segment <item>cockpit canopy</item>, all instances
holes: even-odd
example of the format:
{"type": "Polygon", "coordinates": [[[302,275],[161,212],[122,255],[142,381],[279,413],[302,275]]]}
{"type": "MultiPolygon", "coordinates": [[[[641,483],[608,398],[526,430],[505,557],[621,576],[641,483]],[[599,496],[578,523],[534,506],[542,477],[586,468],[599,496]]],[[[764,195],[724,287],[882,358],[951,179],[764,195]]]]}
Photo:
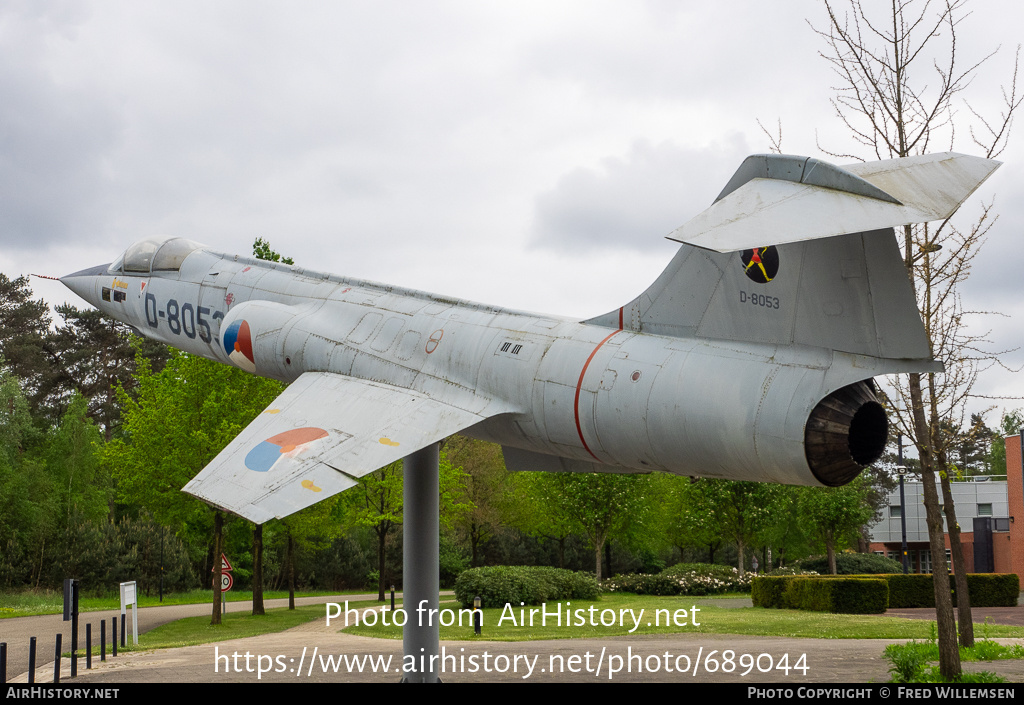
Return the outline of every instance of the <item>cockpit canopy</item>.
{"type": "Polygon", "coordinates": [[[204,246],[181,237],[151,238],[135,243],[126,250],[124,254],[112,263],[108,271],[112,274],[120,273],[131,274],[145,274],[160,272],[178,271],[185,258],[192,252],[204,246]]]}

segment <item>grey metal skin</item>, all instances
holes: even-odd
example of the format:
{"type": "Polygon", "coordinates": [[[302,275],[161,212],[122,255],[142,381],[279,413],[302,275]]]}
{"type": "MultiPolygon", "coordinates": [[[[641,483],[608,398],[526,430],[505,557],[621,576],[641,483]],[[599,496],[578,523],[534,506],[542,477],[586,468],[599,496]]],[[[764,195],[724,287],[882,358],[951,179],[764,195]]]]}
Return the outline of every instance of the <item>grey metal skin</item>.
{"type": "Polygon", "coordinates": [[[290,404],[280,419],[258,420],[185,489],[205,500],[258,522],[296,511],[351,485],[360,476],[456,432],[502,444],[510,470],[651,472],[804,485],[843,485],[882,453],[887,432],[884,414],[873,397],[871,377],[888,373],[936,370],[891,228],[793,243],[755,251],[775,257],[776,270],[760,281],[751,275],[750,251],[721,253],[684,244],[660,278],[645,292],[619,309],[586,321],[515,311],[216,251],[171,240],[183,254],[178,268],[134,273],[99,266],[61,279],[87,301],[146,335],[197,355],[231,364],[224,333],[243,320],[251,331],[253,362],[240,365],[259,375],[297,383],[280,398],[290,404]],[[311,424],[292,408],[304,403],[330,417],[319,425],[341,440],[320,452],[313,449],[301,475],[266,482],[245,499],[250,475],[227,467],[271,430],[311,424]],[[414,427],[416,433],[400,447],[387,433],[366,427],[366,415],[394,417],[394,428],[414,427]],[[288,492],[287,483],[312,476],[333,478],[326,492],[288,492]],[[246,477],[229,486],[217,478],[231,471],[246,477]]]}

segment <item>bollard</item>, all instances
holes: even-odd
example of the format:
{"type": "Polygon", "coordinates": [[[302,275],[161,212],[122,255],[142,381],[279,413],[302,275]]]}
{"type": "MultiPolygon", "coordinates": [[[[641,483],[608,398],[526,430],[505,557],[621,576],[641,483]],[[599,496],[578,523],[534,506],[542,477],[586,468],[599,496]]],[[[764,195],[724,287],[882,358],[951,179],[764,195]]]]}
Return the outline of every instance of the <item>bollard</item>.
{"type": "Polygon", "coordinates": [[[86,669],[89,670],[92,668],[91,644],[91,623],[86,623],[86,669]]]}
{"type": "Polygon", "coordinates": [[[112,618],[112,656],[116,658],[117,652],[117,625],[118,619],[116,616],[112,618]]]}
{"type": "Polygon", "coordinates": [[[59,684],[60,676],[61,648],[62,638],[62,634],[58,632],[55,639],[54,669],[53,674],[53,684],[59,684]]]}
{"type": "Polygon", "coordinates": [[[101,661],[104,662],[106,661],[106,643],[105,620],[101,620],[100,636],[101,648],[101,661]]]}
{"type": "Polygon", "coordinates": [[[7,683],[6,674],[7,650],[7,642],[0,642],[0,685],[7,683]]]}
{"type": "Polygon", "coordinates": [[[120,645],[122,648],[126,647],[126,629],[127,617],[124,613],[121,618],[121,627],[120,632],[121,638],[120,645]]]}
{"type": "Polygon", "coordinates": [[[392,583],[390,594],[391,602],[391,612],[394,613],[395,611],[395,587],[392,583]]]}
{"type": "Polygon", "coordinates": [[[29,663],[28,684],[34,684],[35,680],[36,645],[37,638],[33,635],[30,639],[29,663]]]}

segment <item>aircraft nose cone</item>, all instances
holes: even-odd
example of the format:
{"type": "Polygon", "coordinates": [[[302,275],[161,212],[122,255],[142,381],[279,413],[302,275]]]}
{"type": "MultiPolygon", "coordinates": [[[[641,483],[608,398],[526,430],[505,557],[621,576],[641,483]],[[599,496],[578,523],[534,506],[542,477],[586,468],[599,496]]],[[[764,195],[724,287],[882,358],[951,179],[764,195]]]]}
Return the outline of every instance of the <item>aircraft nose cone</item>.
{"type": "Polygon", "coordinates": [[[61,282],[79,296],[91,304],[97,305],[97,277],[107,274],[110,263],[81,270],[59,278],[61,282]]]}

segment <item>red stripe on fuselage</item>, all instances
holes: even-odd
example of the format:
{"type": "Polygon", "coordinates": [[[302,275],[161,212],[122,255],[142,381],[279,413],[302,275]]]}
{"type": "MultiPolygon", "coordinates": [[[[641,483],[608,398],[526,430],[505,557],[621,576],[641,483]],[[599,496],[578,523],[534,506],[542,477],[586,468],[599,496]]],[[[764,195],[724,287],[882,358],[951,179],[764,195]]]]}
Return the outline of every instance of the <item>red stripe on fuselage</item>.
{"type": "Polygon", "coordinates": [[[599,462],[603,462],[595,455],[589,447],[584,437],[581,426],[579,414],[579,404],[581,389],[585,374],[591,362],[600,348],[617,333],[621,332],[621,329],[610,334],[597,345],[588,358],[585,363],[580,374],[575,394],[574,411],[575,421],[578,434],[584,448],[593,458],[599,462]]]}

